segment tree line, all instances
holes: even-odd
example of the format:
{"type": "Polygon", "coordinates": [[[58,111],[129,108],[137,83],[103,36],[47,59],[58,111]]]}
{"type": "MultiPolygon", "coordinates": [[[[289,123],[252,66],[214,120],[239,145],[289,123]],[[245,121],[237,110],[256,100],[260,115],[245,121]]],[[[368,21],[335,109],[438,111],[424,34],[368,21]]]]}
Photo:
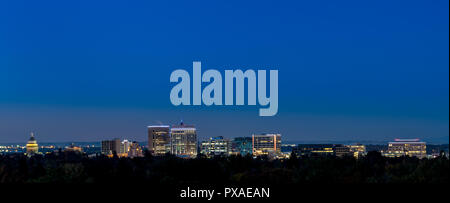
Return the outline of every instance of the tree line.
{"type": "Polygon", "coordinates": [[[419,159],[412,157],[388,158],[382,156],[379,152],[371,151],[364,157],[357,159],[350,157],[299,157],[293,153],[289,159],[279,160],[270,160],[265,157],[254,158],[250,156],[235,156],[207,158],[200,155],[194,159],[184,159],[169,155],[161,157],[155,157],[146,152],[144,157],[126,158],[99,156],[91,158],[83,154],[71,152],[62,152],[28,157],[22,154],[6,155],[0,155],[0,183],[117,183],[141,183],[164,184],[276,184],[347,183],[351,184],[362,183],[447,183],[449,178],[449,160],[444,155],[433,159],[419,159]]]}

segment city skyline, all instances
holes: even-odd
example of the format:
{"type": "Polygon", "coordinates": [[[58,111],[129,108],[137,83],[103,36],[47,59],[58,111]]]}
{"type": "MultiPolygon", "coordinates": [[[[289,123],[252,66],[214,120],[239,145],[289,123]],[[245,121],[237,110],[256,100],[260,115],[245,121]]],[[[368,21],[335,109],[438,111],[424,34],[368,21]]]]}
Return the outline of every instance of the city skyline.
{"type": "Polygon", "coordinates": [[[439,145],[427,143],[419,139],[395,139],[383,145],[376,145],[357,143],[328,143],[324,144],[314,143],[303,144],[299,143],[295,144],[287,144],[282,142],[282,136],[279,134],[254,134],[250,137],[245,137],[225,138],[221,136],[215,137],[211,137],[207,140],[198,140],[195,126],[191,125],[187,125],[182,122],[180,125],[158,125],[148,126],[148,145],[142,145],[136,141],[117,138],[102,140],[100,144],[73,143],[63,145],[51,144],[40,144],[35,137],[34,131],[30,133],[30,138],[25,145],[0,145],[0,155],[4,155],[8,154],[13,155],[25,155],[29,157],[36,155],[49,155],[62,152],[75,153],[92,158],[103,156],[111,158],[115,156],[126,158],[144,157],[147,153],[160,158],[166,157],[170,154],[177,157],[193,159],[201,157],[207,158],[235,156],[246,156],[251,154],[254,158],[264,156],[270,159],[283,159],[290,158],[293,152],[296,156],[319,157],[327,156],[340,157],[353,157],[357,159],[366,156],[368,152],[379,152],[383,157],[396,158],[405,156],[416,157],[420,159],[427,158],[434,158],[444,155],[448,156],[448,144],[443,144],[439,145]]]}
{"type": "Polygon", "coordinates": [[[65,1],[57,0],[15,0],[0,2],[0,181],[1,191],[6,194],[24,193],[18,199],[93,201],[137,201],[138,195],[145,201],[202,201],[299,201],[309,198],[332,202],[338,200],[408,201],[419,197],[440,199],[445,194],[443,184],[449,183],[450,101],[450,1],[400,0],[361,1],[235,0],[218,1],[88,0],[65,1]]]}

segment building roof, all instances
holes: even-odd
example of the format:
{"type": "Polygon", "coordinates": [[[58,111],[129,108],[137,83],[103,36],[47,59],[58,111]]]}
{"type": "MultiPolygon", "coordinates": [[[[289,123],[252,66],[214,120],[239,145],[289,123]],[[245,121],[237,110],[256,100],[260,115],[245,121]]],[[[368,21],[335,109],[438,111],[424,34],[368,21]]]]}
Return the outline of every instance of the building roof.
{"type": "Polygon", "coordinates": [[[36,142],[36,140],[34,136],[34,134],[32,131],[30,134],[30,137],[28,141],[31,142],[36,142]]]}
{"type": "Polygon", "coordinates": [[[281,136],[281,134],[275,133],[265,133],[263,134],[253,134],[253,136],[258,137],[266,137],[277,136],[281,136]]]}
{"type": "Polygon", "coordinates": [[[389,144],[426,144],[426,142],[399,142],[395,141],[393,142],[389,142],[389,144]]]}
{"type": "Polygon", "coordinates": [[[395,139],[394,140],[393,142],[389,142],[389,144],[424,144],[426,143],[419,140],[421,139],[397,139],[399,138],[395,139]]]}
{"type": "Polygon", "coordinates": [[[167,125],[149,125],[151,126],[147,126],[147,128],[168,128],[171,126],[167,125]]]}

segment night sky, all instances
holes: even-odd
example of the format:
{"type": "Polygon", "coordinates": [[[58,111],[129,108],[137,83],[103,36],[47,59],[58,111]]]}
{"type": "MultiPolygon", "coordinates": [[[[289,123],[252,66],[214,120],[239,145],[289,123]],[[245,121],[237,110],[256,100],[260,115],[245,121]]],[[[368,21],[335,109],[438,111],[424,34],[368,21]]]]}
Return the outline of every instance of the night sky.
{"type": "Polygon", "coordinates": [[[249,136],[253,133],[281,133],[284,141],[387,141],[397,138],[416,138],[435,143],[449,143],[449,0],[423,1],[250,1],[171,1],[157,3],[145,1],[15,1],[0,1],[0,143],[27,141],[30,131],[35,131],[38,142],[81,141],[97,141],[116,137],[142,141],[146,141],[146,126],[156,124],[176,124],[182,119],[184,123],[197,125],[199,139],[215,136],[233,137],[249,136]],[[203,70],[216,69],[222,72],[226,69],[279,69],[279,111],[275,117],[258,117],[258,106],[173,106],[170,102],[169,93],[174,84],[169,81],[170,73],[176,69],[192,70],[192,61],[201,61],[203,70]]]}

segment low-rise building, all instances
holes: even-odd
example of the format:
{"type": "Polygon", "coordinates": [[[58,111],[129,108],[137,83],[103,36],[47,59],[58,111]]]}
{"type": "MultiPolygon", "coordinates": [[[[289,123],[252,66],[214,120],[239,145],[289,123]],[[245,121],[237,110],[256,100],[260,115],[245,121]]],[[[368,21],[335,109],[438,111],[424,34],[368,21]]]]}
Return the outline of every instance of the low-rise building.
{"type": "Polygon", "coordinates": [[[81,147],[77,146],[73,143],[69,146],[66,146],[64,150],[64,152],[71,152],[82,153],[83,151],[81,147]]]}
{"type": "Polygon", "coordinates": [[[351,150],[350,147],[344,145],[338,144],[340,145],[334,145],[333,147],[334,155],[338,157],[353,156],[354,156],[354,154],[351,150]]]}
{"type": "Polygon", "coordinates": [[[367,154],[365,145],[361,144],[353,144],[351,145],[346,145],[346,147],[350,148],[350,151],[354,154],[352,155],[356,158],[359,158],[366,155],[367,154]]]}
{"type": "Polygon", "coordinates": [[[208,138],[210,139],[206,141],[202,141],[200,147],[201,153],[209,157],[216,156],[226,156],[230,154],[231,154],[232,150],[231,142],[229,139],[225,139],[221,136],[217,136],[219,137],[214,137],[208,138]]]}
{"type": "Polygon", "coordinates": [[[334,155],[333,144],[299,144],[295,149],[294,147],[293,152],[297,154],[296,155],[300,156],[315,157],[332,156],[334,155]]]}
{"type": "Polygon", "coordinates": [[[392,142],[388,142],[388,148],[386,151],[382,151],[382,154],[387,157],[396,157],[407,156],[421,158],[425,158],[427,154],[426,153],[426,143],[421,141],[418,139],[396,139],[392,142]]]}
{"type": "Polygon", "coordinates": [[[232,154],[235,155],[242,155],[240,156],[252,155],[252,137],[237,137],[233,139],[232,144],[232,154]]]}
{"type": "Polygon", "coordinates": [[[129,149],[127,153],[127,156],[131,158],[138,157],[143,157],[143,152],[142,148],[139,144],[138,142],[134,141],[130,143],[129,149]]]}

